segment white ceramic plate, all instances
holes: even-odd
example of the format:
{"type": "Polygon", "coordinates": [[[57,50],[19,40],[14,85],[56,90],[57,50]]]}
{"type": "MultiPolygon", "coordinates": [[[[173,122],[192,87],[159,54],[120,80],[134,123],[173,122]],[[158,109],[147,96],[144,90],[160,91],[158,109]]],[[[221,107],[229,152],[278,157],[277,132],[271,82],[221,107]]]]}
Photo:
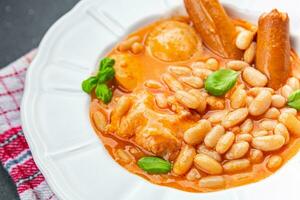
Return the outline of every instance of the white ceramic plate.
{"type": "MultiPolygon", "coordinates": [[[[29,144],[36,162],[51,187],[60,199],[69,200],[117,200],[121,199],[128,200],[161,200],[204,199],[211,200],[215,199],[230,200],[265,199],[280,200],[284,199],[295,200],[300,198],[300,155],[295,156],[292,160],[274,175],[258,183],[213,193],[189,193],[174,189],[151,184],[142,178],[130,173],[121,167],[111,158],[94,132],[89,122],[89,96],[81,91],[81,82],[93,72],[100,57],[104,56],[114,44],[131,31],[150,22],[175,12],[184,12],[182,0],[84,0],[55,24],[48,32],[40,45],[38,55],[28,70],[26,82],[26,88],[22,105],[22,122],[26,138],[29,144]]],[[[233,14],[254,21],[263,10],[269,10],[274,7],[278,7],[288,11],[291,17],[291,23],[292,31],[296,32],[299,27],[297,0],[289,1],[227,0],[227,9],[236,10],[233,14]]],[[[294,40],[294,46],[300,53],[299,41],[294,40]]]]}

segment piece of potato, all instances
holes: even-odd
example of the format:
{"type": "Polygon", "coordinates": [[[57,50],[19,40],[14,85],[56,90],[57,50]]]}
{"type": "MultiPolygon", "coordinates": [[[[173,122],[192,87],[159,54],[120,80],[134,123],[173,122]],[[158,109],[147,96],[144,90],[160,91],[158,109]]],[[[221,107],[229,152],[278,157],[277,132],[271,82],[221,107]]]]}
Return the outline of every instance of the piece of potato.
{"type": "Polygon", "coordinates": [[[115,54],[109,57],[114,58],[116,62],[114,66],[115,72],[115,78],[117,82],[121,88],[127,91],[133,91],[136,87],[140,80],[141,74],[140,65],[138,62],[132,55],[123,53],[125,54],[115,54]]]}
{"type": "Polygon", "coordinates": [[[177,61],[181,61],[189,59],[196,52],[197,48],[201,48],[201,42],[199,38],[195,32],[188,24],[176,21],[164,21],[153,29],[150,33],[147,39],[146,43],[150,50],[153,56],[163,61],[172,62],[177,61]]]}

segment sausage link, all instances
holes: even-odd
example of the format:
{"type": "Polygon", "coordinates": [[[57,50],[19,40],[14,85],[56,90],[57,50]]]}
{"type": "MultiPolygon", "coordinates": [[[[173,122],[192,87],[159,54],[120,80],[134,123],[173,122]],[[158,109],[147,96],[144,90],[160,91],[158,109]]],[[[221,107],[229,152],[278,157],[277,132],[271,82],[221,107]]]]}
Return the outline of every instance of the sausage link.
{"type": "Polygon", "coordinates": [[[200,35],[206,45],[212,50],[218,54],[223,57],[237,59],[241,59],[243,55],[242,51],[237,48],[235,44],[235,40],[237,36],[237,34],[234,23],[229,17],[224,9],[218,0],[185,0],[185,6],[188,13],[196,29],[200,35]]]}
{"type": "Polygon", "coordinates": [[[290,72],[290,50],[289,27],[289,19],[287,13],[282,13],[275,9],[270,12],[270,13],[262,15],[259,20],[258,25],[257,45],[256,60],[256,64],[257,68],[267,76],[269,80],[268,86],[274,89],[277,89],[283,85],[286,81],[290,72]]]}

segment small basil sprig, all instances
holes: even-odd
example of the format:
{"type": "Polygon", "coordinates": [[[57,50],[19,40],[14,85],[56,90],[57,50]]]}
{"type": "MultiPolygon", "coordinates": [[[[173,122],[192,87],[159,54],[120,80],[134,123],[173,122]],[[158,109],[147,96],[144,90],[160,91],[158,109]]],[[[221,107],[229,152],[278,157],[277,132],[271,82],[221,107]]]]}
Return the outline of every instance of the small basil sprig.
{"type": "Polygon", "coordinates": [[[298,110],[300,110],[300,90],[298,90],[294,92],[288,97],[288,103],[287,101],[288,106],[289,106],[298,110]]]}
{"type": "Polygon", "coordinates": [[[112,92],[108,87],[106,84],[102,83],[100,84],[98,84],[95,90],[95,95],[96,93],[97,98],[101,99],[105,104],[107,104],[111,101],[112,97],[112,92]]]}
{"type": "Polygon", "coordinates": [[[111,68],[106,68],[100,71],[97,76],[99,84],[100,83],[104,83],[108,81],[113,79],[115,74],[115,72],[114,68],[110,67],[111,68]]]}
{"type": "Polygon", "coordinates": [[[115,62],[115,60],[107,57],[107,58],[102,59],[100,63],[99,70],[100,71],[107,68],[112,68],[114,66],[115,62]]]}
{"type": "Polygon", "coordinates": [[[87,93],[90,94],[95,88],[95,93],[97,98],[101,100],[106,104],[107,104],[111,101],[112,97],[112,90],[107,86],[107,82],[113,79],[115,74],[115,71],[113,67],[115,63],[115,60],[110,58],[103,58],[100,63],[99,70],[96,76],[92,76],[82,82],[82,90],[87,93]]]}
{"type": "Polygon", "coordinates": [[[138,160],[137,165],[142,169],[148,173],[151,174],[165,174],[171,171],[171,163],[158,157],[142,157],[142,158],[138,160]]]}
{"type": "Polygon", "coordinates": [[[234,86],[237,80],[238,74],[239,73],[235,71],[230,69],[221,69],[209,75],[205,82],[205,89],[212,95],[217,96],[221,96],[225,94],[234,86]]]}
{"type": "Polygon", "coordinates": [[[82,82],[82,87],[83,91],[85,91],[87,93],[91,93],[93,89],[97,86],[98,80],[98,78],[94,76],[91,77],[87,79],[82,82]]]}

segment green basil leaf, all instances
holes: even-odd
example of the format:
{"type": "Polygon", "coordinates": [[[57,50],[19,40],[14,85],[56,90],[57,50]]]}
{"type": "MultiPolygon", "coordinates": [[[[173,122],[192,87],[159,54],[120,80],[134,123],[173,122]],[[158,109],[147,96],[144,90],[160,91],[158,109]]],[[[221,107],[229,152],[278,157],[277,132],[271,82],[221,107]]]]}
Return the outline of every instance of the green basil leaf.
{"type": "Polygon", "coordinates": [[[137,163],[139,167],[148,173],[153,174],[165,174],[171,171],[171,163],[158,157],[141,157],[143,158],[139,159],[137,163]]]}
{"type": "Polygon", "coordinates": [[[300,90],[298,90],[294,92],[288,97],[288,101],[287,103],[289,106],[298,110],[300,110],[300,90]]]}
{"type": "Polygon", "coordinates": [[[111,58],[107,58],[109,57],[102,59],[100,63],[100,66],[99,71],[101,71],[107,68],[112,68],[114,66],[115,62],[115,60],[111,58]]]}
{"type": "Polygon", "coordinates": [[[96,97],[101,100],[106,104],[107,104],[111,101],[112,97],[112,92],[111,90],[106,84],[102,83],[100,84],[98,84],[95,90],[96,97]]]}
{"type": "Polygon", "coordinates": [[[209,75],[205,82],[205,89],[212,95],[217,96],[221,96],[225,94],[234,86],[237,80],[238,74],[236,71],[229,69],[221,69],[209,75]]]}
{"type": "Polygon", "coordinates": [[[96,86],[98,81],[98,78],[96,77],[91,77],[87,79],[82,82],[82,90],[87,93],[89,94],[96,86]]]}
{"type": "Polygon", "coordinates": [[[115,74],[115,72],[114,68],[108,67],[110,68],[106,68],[100,71],[97,76],[98,78],[98,82],[100,83],[104,83],[108,81],[113,79],[115,74]]]}

